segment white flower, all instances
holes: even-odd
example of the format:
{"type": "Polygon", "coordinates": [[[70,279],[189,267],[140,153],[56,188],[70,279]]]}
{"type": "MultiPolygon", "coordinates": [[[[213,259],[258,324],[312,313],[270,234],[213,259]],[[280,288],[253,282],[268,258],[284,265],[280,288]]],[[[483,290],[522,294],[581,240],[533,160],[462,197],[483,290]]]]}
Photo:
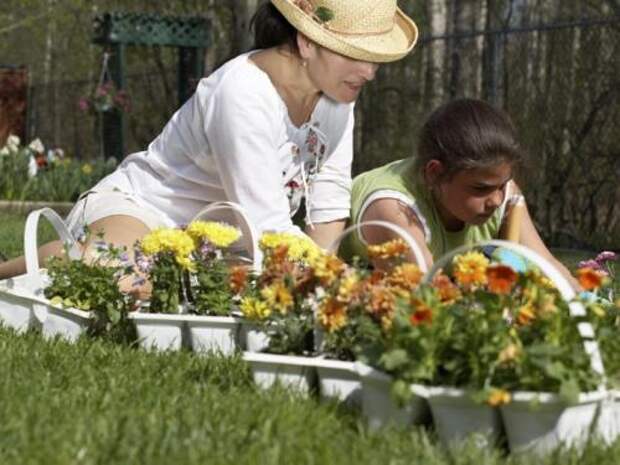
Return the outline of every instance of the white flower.
{"type": "Polygon", "coordinates": [[[0,150],[0,156],[7,156],[11,153],[8,146],[6,146],[1,149],[0,150]]]}
{"type": "Polygon", "coordinates": [[[30,143],[28,147],[31,150],[36,153],[43,153],[45,149],[45,148],[40,139],[38,138],[37,138],[30,143]]]}
{"type": "Polygon", "coordinates": [[[21,141],[19,137],[15,135],[12,134],[8,136],[6,143],[6,145],[11,151],[16,152],[19,148],[21,141]]]}
{"type": "Polygon", "coordinates": [[[38,169],[35,157],[30,155],[29,159],[28,168],[28,177],[31,178],[35,176],[36,176],[38,169]]]}

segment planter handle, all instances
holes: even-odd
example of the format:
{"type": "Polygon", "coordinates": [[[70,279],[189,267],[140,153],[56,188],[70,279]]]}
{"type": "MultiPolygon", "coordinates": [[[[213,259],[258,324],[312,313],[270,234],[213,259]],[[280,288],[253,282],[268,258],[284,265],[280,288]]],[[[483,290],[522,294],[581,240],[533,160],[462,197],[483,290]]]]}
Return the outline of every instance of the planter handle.
{"type": "Polygon", "coordinates": [[[241,229],[243,238],[250,243],[252,258],[252,266],[255,272],[259,273],[262,265],[262,254],[258,246],[258,234],[255,227],[244,208],[240,205],[236,203],[227,201],[219,201],[210,204],[194,216],[193,221],[212,219],[212,214],[217,211],[232,211],[236,218],[241,218],[242,222],[241,229]]]}
{"type": "MultiPolygon", "coordinates": [[[[422,282],[429,283],[437,272],[448,264],[455,256],[481,246],[490,245],[509,249],[521,255],[534,264],[542,271],[544,275],[554,283],[563,299],[568,302],[570,315],[574,317],[585,316],[586,311],[582,303],[574,300],[576,293],[567,280],[552,263],[533,250],[520,244],[503,240],[489,240],[473,244],[465,245],[452,250],[436,261],[430,271],[425,276],[422,282]]],[[[593,328],[589,322],[582,322],[577,325],[579,333],[582,337],[585,350],[590,358],[592,369],[603,377],[599,390],[605,390],[605,372],[597,340],[593,328]]]]}
{"type": "Polygon", "coordinates": [[[377,226],[385,228],[395,233],[407,243],[414,255],[418,266],[423,273],[428,272],[428,267],[422,251],[416,240],[405,230],[401,227],[395,224],[379,220],[372,220],[370,221],[365,221],[354,224],[346,228],[332,243],[327,250],[331,253],[335,253],[340,245],[341,241],[349,234],[366,226],[377,226]]]}
{"type": "Polygon", "coordinates": [[[24,251],[27,274],[32,280],[42,284],[41,277],[39,272],[40,266],[38,255],[38,242],[37,233],[40,217],[43,216],[50,222],[58,234],[63,243],[68,247],[69,257],[74,260],[81,258],[81,251],[77,242],[60,216],[52,209],[46,207],[30,212],[26,220],[24,235],[24,251]]]}

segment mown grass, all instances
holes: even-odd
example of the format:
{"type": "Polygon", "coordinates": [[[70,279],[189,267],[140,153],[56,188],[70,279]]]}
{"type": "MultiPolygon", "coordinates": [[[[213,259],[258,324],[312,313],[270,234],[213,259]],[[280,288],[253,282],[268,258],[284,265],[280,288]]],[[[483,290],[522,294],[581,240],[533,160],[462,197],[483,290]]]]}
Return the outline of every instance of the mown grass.
{"type": "MultiPolygon", "coordinates": [[[[369,431],[359,413],[347,411],[335,403],[322,403],[314,398],[304,398],[279,388],[263,391],[254,388],[247,365],[238,357],[197,356],[187,352],[156,354],[102,340],[83,338],[73,345],[60,341],[45,341],[35,331],[20,336],[10,330],[0,329],[0,463],[39,464],[229,464],[417,464],[440,465],[579,464],[592,465],[620,463],[620,441],[608,448],[593,443],[583,452],[559,451],[543,459],[524,456],[510,456],[500,449],[481,448],[471,441],[449,451],[437,443],[432,432],[422,428],[403,430],[387,428],[375,432],[369,431]]],[[[22,234],[17,219],[14,224],[2,216],[3,226],[0,247],[6,247],[7,239],[19,244],[20,240],[4,230],[11,223],[15,235],[22,234]]]]}

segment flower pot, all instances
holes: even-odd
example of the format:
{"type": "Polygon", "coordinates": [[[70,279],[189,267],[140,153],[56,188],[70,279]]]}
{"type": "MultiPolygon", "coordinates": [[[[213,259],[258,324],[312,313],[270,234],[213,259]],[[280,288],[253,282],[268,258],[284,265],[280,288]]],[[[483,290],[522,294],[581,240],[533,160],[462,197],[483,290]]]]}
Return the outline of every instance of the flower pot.
{"type": "Polygon", "coordinates": [[[552,393],[514,392],[511,403],[501,406],[501,412],[511,452],[522,452],[527,451],[542,454],[552,450],[561,445],[566,446],[581,446],[588,439],[590,430],[594,425],[600,403],[607,395],[603,390],[580,394],[577,404],[569,405],[557,395],[552,393]]]}
{"type": "Polygon", "coordinates": [[[316,358],[316,366],[319,383],[319,391],[321,399],[333,399],[341,401],[351,407],[358,407],[361,405],[362,389],[360,378],[354,367],[354,362],[316,358]]]}
{"type": "Polygon", "coordinates": [[[128,318],[134,321],[140,346],[147,350],[155,350],[159,351],[172,350],[180,350],[184,342],[185,320],[186,315],[176,314],[151,313],[137,312],[132,312],[128,314],[128,318]]]}
{"type": "Polygon", "coordinates": [[[80,336],[86,332],[92,320],[92,313],[72,308],[62,308],[52,305],[47,305],[47,316],[42,327],[42,333],[45,339],[49,339],[59,337],[70,342],[75,342],[80,336]]]}
{"type": "Polygon", "coordinates": [[[278,383],[285,387],[296,391],[300,393],[307,394],[316,388],[316,358],[312,357],[281,355],[253,352],[243,352],[243,359],[250,364],[254,381],[258,386],[264,389],[268,389],[278,383]]]}
{"type": "Polygon", "coordinates": [[[251,322],[246,320],[241,320],[240,333],[239,339],[241,347],[246,351],[251,352],[262,352],[266,350],[269,344],[269,335],[264,331],[251,322]]]}
{"type": "Polygon", "coordinates": [[[601,401],[599,415],[596,421],[595,434],[607,444],[613,443],[620,435],[620,391],[616,390],[611,390],[606,398],[601,401]]]}
{"type": "Polygon", "coordinates": [[[428,393],[428,400],[437,434],[441,442],[446,445],[462,440],[473,434],[482,444],[494,444],[500,436],[502,429],[502,424],[499,410],[484,403],[475,402],[471,396],[471,391],[448,387],[430,387],[428,393]]]}
{"type": "Polygon", "coordinates": [[[223,355],[232,355],[239,347],[239,335],[240,319],[235,317],[227,316],[207,316],[185,315],[191,347],[194,352],[203,353],[212,351],[220,353],[223,355]]]}
{"type": "Polygon", "coordinates": [[[360,377],[362,389],[361,401],[363,414],[366,418],[370,429],[376,429],[389,423],[399,427],[404,427],[416,424],[423,424],[429,420],[429,412],[426,400],[426,387],[419,385],[412,385],[413,398],[405,405],[400,407],[391,395],[392,377],[385,373],[360,362],[354,362],[354,368],[360,377]]]}
{"type": "Polygon", "coordinates": [[[13,329],[19,332],[23,332],[37,325],[38,321],[33,310],[33,300],[29,297],[20,295],[18,292],[2,289],[0,292],[0,324],[13,329]]]}

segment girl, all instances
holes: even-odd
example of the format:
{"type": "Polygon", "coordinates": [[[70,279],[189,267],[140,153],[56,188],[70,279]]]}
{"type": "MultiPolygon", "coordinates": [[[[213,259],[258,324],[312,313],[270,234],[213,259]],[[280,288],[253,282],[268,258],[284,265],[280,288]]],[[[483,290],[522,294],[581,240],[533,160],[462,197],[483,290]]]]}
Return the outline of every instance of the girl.
{"type": "MultiPolygon", "coordinates": [[[[506,114],[481,100],[462,99],[453,101],[441,107],[432,114],[421,130],[417,153],[414,157],[393,162],[360,175],[353,181],[351,221],[355,223],[372,220],[382,220],[401,226],[420,244],[428,265],[449,251],[459,246],[496,238],[505,238],[508,226],[506,219],[511,209],[524,209],[517,233],[518,241],[552,262],[575,287],[577,283],[565,267],[553,257],[541,239],[526,208],[519,188],[512,179],[524,156],[516,138],[514,127],[506,114]]],[[[384,228],[369,226],[349,235],[343,245],[343,254],[365,256],[365,243],[380,243],[394,238],[395,234],[384,228]]]]}
{"type": "MultiPolygon", "coordinates": [[[[226,200],[241,204],[260,233],[269,230],[302,233],[290,220],[305,196],[309,236],[324,247],[342,229],[349,214],[353,131],[353,106],[363,86],[375,76],[379,63],[398,60],[412,50],[418,35],[416,25],[396,5],[396,0],[273,0],[260,6],[253,20],[256,50],[234,58],[199,83],[196,93],[178,110],[147,150],[129,156],[115,171],[82,196],[66,220],[76,236],[87,225],[92,232],[103,232],[103,241],[130,247],[154,227],[185,225],[209,203],[226,200]]],[[[25,272],[23,258],[0,265],[0,279],[25,272]]],[[[59,252],[59,242],[41,247],[41,259],[59,252]]]]}

